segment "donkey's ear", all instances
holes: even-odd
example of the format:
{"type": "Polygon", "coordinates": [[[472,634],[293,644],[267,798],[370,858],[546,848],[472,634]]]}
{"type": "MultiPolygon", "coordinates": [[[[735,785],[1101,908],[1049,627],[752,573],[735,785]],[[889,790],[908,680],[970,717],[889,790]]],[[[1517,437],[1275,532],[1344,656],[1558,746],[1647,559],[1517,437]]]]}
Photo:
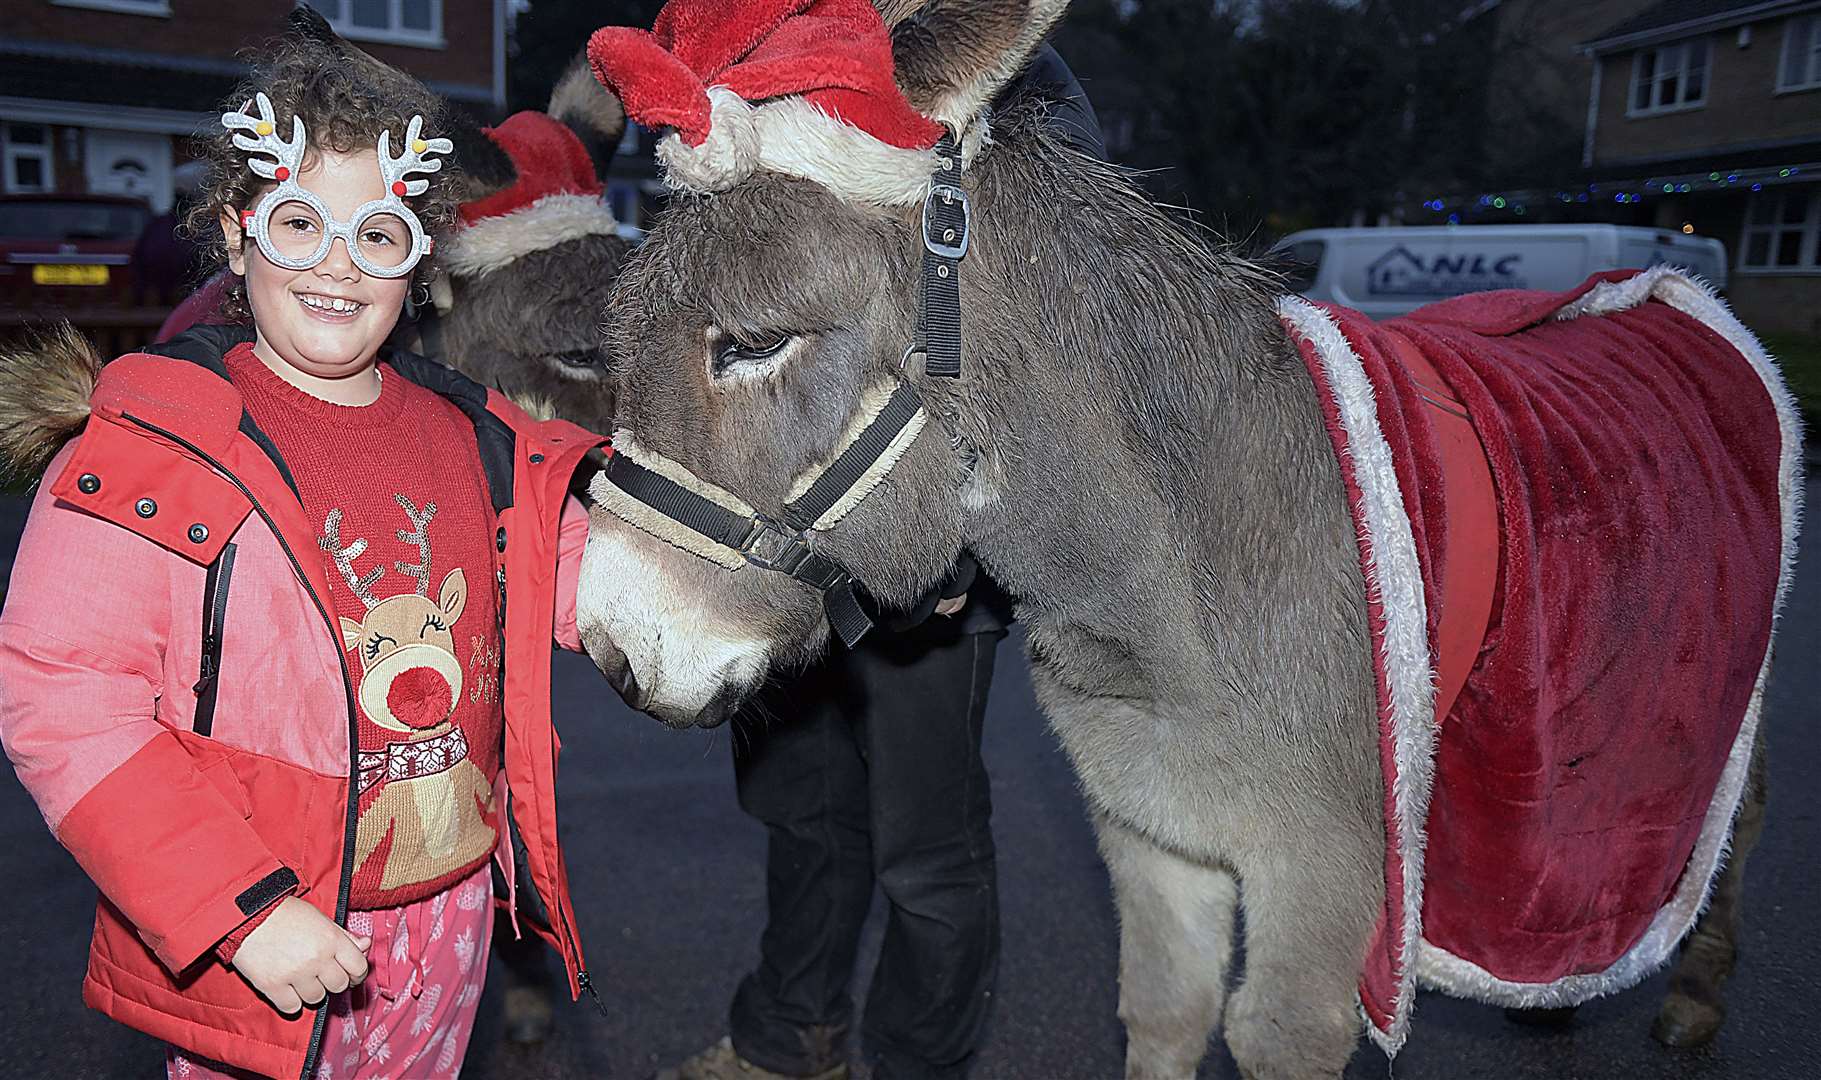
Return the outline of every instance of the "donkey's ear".
{"type": "Polygon", "coordinates": [[[451,160],[460,182],[460,197],[463,202],[471,202],[509,188],[519,179],[516,167],[508,154],[482,131],[480,124],[461,108],[451,105],[447,112],[445,133],[454,145],[451,160]]]}
{"type": "Polygon", "coordinates": [[[354,650],[359,643],[362,635],[362,625],[342,616],[339,621],[345,650],[354,650]]]}
{"type": "Polygon", "coordinates": [[[448,624],[452,624],[459,619],[465,607],[468,593],[463,570],[459,567],[451,570],[440,586],[438,604],[448,624]]]}
{"type": "Polygon", "coordinates": [[[872,4],[879,13],[888,28],[893,28],[927,4],[927,0],[872,0],[872,4]]]}
{"type": "Polygon", "coordinates": [[[874,0],[891,29],[897,82],[912,105],[925,114],[963,132],[1002,88],[1023,69],[1068,5],[1062,0],[874,0]]]}
{"type": "Polygon", "coordinates": [[[339,46],[345,44],[323,15],[309,4],[298,4],[286,17],[286,30],[317,42],[339,46]]]}
{"type": "Polygon", "coordinates": [[[593,75],[585,48],[571,64],[553,90],[547,109],[548,114],[570,128],[588,150],[598,176],[604,180],[628,122],[620,99],[593,75]]]}
{"type": "Polygon", "coordinates": [[[308,4],[300,3],[287,15],[286,31],[333,52],[345,63],[359,70],[364,78],[375,84],[376,92],[382,96],[395,94],[402,98],[427,91],[412,75],[377,58],[352,44],[338,34],[322,15],[308,4]]]}

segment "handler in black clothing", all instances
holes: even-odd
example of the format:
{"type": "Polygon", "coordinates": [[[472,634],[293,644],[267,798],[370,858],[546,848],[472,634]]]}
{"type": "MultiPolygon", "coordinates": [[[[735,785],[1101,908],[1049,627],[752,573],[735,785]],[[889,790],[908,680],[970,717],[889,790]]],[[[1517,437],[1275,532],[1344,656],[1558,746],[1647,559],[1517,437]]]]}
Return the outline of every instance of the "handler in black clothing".
{"type": "MultiPolygon", "coordinates": [[[[853,1009],[848,986],[876,881],[890,904],[886,929],[862,1024],[863,1054],[875,1061],[874,1080],[963,1076],[984,1029],[999,956],[999,918],[989,784],[980,753],[983,717],[998,645],[1009,617],[1003,598],[966,555],[947,584],[907,621],[942,611],[899,633],[877,632],[854,651],[841,653],[763,698],[757,708],[736,720],[735,764],[740,806],[768,827],[768,923],[760,941],[760,965],[742,981],[731,1007],[730,1037],[659,1076],[661,1080],[772,1080],[777,1077],[841,1080],[848,1075],[846,1047],[853,1009]]],[[[1085,153],[1105,158],[1097,119],[1073,75],[1052,48],[1044,47],[1000,99],[1033,92],[1050,100],[1053,129],[1085,153]]]]}

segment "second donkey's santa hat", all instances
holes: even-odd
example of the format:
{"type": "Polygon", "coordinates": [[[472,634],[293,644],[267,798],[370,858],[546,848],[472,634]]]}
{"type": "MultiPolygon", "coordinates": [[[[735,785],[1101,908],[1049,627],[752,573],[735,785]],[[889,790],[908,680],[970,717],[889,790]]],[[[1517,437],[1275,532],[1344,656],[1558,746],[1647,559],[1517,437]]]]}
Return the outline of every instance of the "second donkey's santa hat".
{"type": "Polygon", "coordinates": [[[602,198],[603,187],[594,161],[584,143],[568,125],[543,112],[522,111],[481,133],[509,158],[514,176],[511,185],[460,205],[461,225],[437,253],[440,265],[458,277],[488,273],[524,256],[583,236],[615,234],[619,224],[602,198]]]}
{"type": "Polygon", "coordinates": [[[933,149],[945,129],[910,105],[895,82],[891,38],[880,15],[868,0],[669,0],[650,31],[620,27],[599,29],[589,42],[589,58],[596,76],[621,99],[628,115],[648,127],[673,129],[658,142],[657,153],[672,187],[701,192],[727,190],[760,168],[813,180],[846,199],[878,206],[921,202],[938,161],[933,149]]]}

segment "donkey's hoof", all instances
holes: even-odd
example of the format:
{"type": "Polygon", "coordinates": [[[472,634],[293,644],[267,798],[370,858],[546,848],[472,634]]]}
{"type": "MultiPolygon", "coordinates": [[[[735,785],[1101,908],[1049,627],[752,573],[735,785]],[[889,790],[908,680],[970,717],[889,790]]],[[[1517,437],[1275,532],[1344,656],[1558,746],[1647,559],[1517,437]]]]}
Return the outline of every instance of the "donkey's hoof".
{"type": "Polygon", "coordinates": [[[1553,1008],[1506,1008],[1503,1013],[1507,1021],[1524,1026],[1551,1029],[1566,1028],[1572,1024],[1578,1008],[1577,1005],[1553,1008]]]}
{"type": "Polygon", "coordinates": [[[1652,1027],[1652,1037],[1665,1046],[1684,1049],[1698,1047],[1709,1043],[1717,1034],[1724,1020],[1725,1010],[1720,1003],[1701,1002],[1681,994],[1673,994],[1666,999],[1652,1027]]]}
{"type": "Polygon", "coordinates": [[[507,989],[504,1003],[506,1036],[510,1041],[523,1045],[540,1044],[549,1035],[553,1022],[553,1011],[549,991],[542,987],[511,986],[507,989]]]}

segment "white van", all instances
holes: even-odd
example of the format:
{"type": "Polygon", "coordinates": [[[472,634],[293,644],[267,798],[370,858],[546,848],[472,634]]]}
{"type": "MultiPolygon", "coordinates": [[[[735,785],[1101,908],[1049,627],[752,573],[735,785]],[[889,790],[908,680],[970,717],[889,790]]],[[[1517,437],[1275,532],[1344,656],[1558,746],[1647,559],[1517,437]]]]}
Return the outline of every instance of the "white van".
{"type": "Polygon", "coordinates": [[[1643,227],[1562,224],[1313,229],[1290,234],[1272,248],[1272,252],[1287,259],[1291,288],[1312,299],[1342,304],[1375,318],[1394,316],[1435,301],[1462,294],[1509,288],[1553,291],[1573,288],[1595,272],[1621,268],[1646,268],[1663,263],[1685,268],[1723,290],[1726,283],[1725,245],[1715,239],[1643,227]]]}

